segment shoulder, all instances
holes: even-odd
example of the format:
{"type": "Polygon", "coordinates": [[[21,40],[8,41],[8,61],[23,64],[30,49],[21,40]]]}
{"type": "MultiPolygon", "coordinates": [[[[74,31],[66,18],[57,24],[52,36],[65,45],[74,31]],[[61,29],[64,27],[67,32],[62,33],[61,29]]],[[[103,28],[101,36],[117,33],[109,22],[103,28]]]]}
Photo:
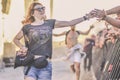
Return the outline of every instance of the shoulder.
{"type": "Polygon", "coordinates": [[[30,24],[25,24],[24,26],[23,24],[22,31],[25,32],[29,29],[27,28],[30,27],[30,24]]]}
{"type": "Polygon", "coordinates": [[[45,22],[50,23],[55,23],[56,20],[54,19],[48,19],[46,20],[45,21],[45,22]]]}
{"type": "Polygon", "coordinates": [[[64,32],[66,33],[67,36],[70,31],[71,30],[69,30],[64,32]]]}
{"type": "Polygon", "coordinates": [[[22,28],[25,28],[31,25],[29,24],[25,24],[25,26],[24,24],[22,28]]]}
{"type": "Polygon", "coordinates": [[[53,19],[47,19],[49,20],[45,20],[45,24],[50,25],[53,29],[55,25],[55,21],[57,20],[53,19]]]}

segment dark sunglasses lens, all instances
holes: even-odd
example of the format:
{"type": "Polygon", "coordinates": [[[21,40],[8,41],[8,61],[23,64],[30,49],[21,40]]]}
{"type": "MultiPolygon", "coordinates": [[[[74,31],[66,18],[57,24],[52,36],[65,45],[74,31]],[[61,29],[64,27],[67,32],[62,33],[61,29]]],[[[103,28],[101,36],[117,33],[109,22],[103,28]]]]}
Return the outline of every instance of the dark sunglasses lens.
{"type": "Polygon", "coordinates": [[[43,7],[35,9],[39,11],[40,11],[40,12],[46,9],[44,8],[46,7],[43,7]]]}

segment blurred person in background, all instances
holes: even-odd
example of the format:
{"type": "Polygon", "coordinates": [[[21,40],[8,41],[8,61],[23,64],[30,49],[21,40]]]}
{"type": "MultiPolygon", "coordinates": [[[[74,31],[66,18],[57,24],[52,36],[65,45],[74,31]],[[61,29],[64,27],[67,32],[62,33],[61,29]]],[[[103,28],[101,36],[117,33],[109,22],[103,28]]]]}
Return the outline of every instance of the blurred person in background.
{"type": "Polygon", "coordinates": [[[96,36],[95,35],[91,35],[91,36],[92,37],[88,38],[85,39],[83,51],[86,53],[86,57],[84,59],[84,69],[86,72],[86,70],[90,71],[91,70],[92,62],[92,54],[93,46],[95,46],[95,40],[96,36]],[[87,65],[87,63],[88,63],[88,64],[87,65]]]}
{"type": "MultiPolygon", "coordinates": [[[[59,34],[52,34],[57,37],[57,36],[61,36],[65,35],[65,43],[67,47],[67,55],[66,59],[72,62],[71,66],[70,66],[72,70],[76,75],[77,79],[75,80],[79,80],[80,74],[80,70],[81,56],[81,51],[83,51],[82,44],[81,46],[78,42],[78,39],[79,35],[88,35],[90,31],[94,28],[94,26],[90,26],[90,28],[86,31],[82,32],[84,31],[77,30],[75,29],[75,25],[70,27],[72,28],[71,29],[67,31],[65,31],[59,34]]],[[[85,57],[85,54],[84,55],[85,57]]]]}

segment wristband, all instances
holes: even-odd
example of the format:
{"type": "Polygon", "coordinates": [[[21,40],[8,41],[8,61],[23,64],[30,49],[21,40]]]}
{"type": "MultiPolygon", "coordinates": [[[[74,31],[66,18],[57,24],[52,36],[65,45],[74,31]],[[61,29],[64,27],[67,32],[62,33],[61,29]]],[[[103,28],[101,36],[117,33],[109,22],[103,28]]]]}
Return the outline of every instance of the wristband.
{"type": "Polygon", "coordinates": [[[102,18],[102,20],[106,20],[105,19],[107,16],[106,10],[105,12],[104,10],[105,14],[102,18]]]}
{"type": "Polygon", "coordinates": [[[84,20],[88,20],[90,19],[86,16],[83,16],[84,20]]]}

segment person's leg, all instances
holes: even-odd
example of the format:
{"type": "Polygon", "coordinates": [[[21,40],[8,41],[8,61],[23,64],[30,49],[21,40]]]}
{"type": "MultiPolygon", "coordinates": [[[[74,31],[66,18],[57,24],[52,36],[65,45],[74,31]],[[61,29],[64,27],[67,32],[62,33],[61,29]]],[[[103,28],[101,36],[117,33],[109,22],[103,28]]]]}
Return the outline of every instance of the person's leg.
{"type": "MultiPolygon", "coordinates": [[[[37,78],[37,74],[36,76],[37,72],[37,69],[35,67],[31,66],[31,67],[26,75],[25,75],[24,80],[36,80],[37,78]]],[[[28,68],[26,67],[25,67],[24,71],[24,75],[26,72],[28,68]]]]}
{"type": "Polygon", "coordinates": [[[38,74],[38,79],[36,80],[52,80],[52,63],[50,61],[47,66],[47,67],[41,69],[38,74]]]}
{"type": "Polygon", "coordinates": [[[25,79],[23,80],[51,80],[52,78],[52,63],[50,61],[47,66],[47,67],[40,69],[36,68],[32,66],[29,71],[27,75],[25,75],[25,79]]]}
{"type": "Polygon", "coordinates": [[[80,51],[76,51],[74,54],[74,65],[76,77],[76,80],[79,80],[80,78],[80,66],[81,60],[81,56],[79,52],[80,51]]]}
{"type": "Polygon", "coordinates": [[[73,64],[71,65],[70,66],[70,67],[73,73],[75,73],[75,71],[74,64],[73,64]]]}
{"type": "Polygon", "coordinates": [[[80,78],[80,63],[78,62],[74,62],[75,73],[76,75],[76,80],[79,80],[80,78]]]}
{"type": "Polygon", "coordinates": [[[90,54],[88,58],[88,71],[92,70],[91,69],[92,61],[92,54],[90,54]]]}
{"type": "Polygon", "coordinates": [[[84,59],[84,69],[86,72],[87,64],[87,55],[84,59]]]}

